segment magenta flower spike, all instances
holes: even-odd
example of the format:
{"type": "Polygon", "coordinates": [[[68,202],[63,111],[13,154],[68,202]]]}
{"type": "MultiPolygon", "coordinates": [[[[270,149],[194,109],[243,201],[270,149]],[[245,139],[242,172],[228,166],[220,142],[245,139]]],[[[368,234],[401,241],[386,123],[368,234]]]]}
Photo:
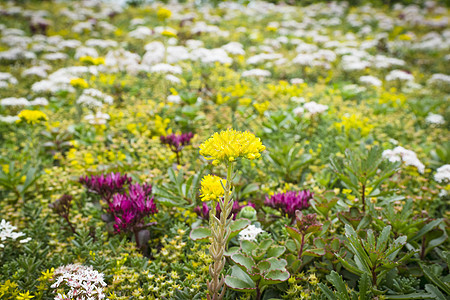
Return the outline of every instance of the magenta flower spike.
{"type": "Polygon", "coordinates": [[[313,198],[313,194],[307,190],[306,190],[296,192],[294,191],[289,191],[285,193],[279,193],[271,196],[270,198],[266,196],[265,205],[281,211],[289,216],[293,221],[295,218],[295,210],[302,210],[306,209],[310,206],[309,201],[313,198]]]}

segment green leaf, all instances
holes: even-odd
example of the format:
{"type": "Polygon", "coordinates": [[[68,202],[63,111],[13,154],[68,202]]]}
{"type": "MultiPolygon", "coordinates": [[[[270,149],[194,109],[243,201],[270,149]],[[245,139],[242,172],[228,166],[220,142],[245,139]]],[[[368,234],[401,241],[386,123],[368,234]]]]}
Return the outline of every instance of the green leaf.
{"type": "Polygon", "coordinates": [[[270,267],[269,270],[285,270],[285,268],[287,265],[287,261],[283,259],[279,259],[272,257],[270,259],[269,257],[266,261],[270,263],[270,267]]]}
{"type": "Polygon", "coordinates": [[[435,299],[440,300],[448,300],[448,298],[446,298],[438,288],[433,285],[427,284],[425,286],[425,290],[432,294],[435,298],[435,299]]]}
{"type": "MultiPolygon", "coordinates": [[[[342,279],[342,278],[337,272],[333,271],[329,274],[331,275],[327,275],[326,277],[329,282],[333,284],[333,285],[337,290],[337,291],[343,295],[344,295],[345,299],[346,300],[350,300],[345,284],[342,279]]],[[[339,300],[345,300],[343,299],[339,298],[339,300]]]]}
{"type": "Polygon", "coordinates": [[[326,252],[325,249],[319,248],[315,248],[311,249],[308,249],[303,252],[303,255],[308,256],[316,257],[320,257],[324,255],[325,255],[326,252]]]}
{"type": "Polygon", "coordinates": [[[378,238],[376,246],[376,251],[379,252],[383,252],[385,249],[387,245],[389,239],[390,233],[390,229],[387,225],[382,231],[379,237],[378,238]]]}
{"type": "Polygon", "coordinates": [[[245,253],[249,255],[251,254],[253,250],[255,250],[258,246],[257,244],[251,241],[245,240],[243,240],[240,242],[241,248],[245,253]]]}
{"type": "Polygon", "coordinates": [[[190,238],[195,241],[204,241],[208,240],[211,235],[211,232],[209,228],[205,227],[195,227],[190,233],[190,238]]]}
{"type": "Polygon", "coordinates": [[[450,295],[450,288],[448,283],[444,282],[434,273],[432,271],[430,267],[425,265],[424,264],[419,262],[419,264],[424,273],[425,277],[432,283],[441,289],[447,294],[450,295]]]}
{"type": "Polygon", "coordinates": [[[335,295],[327,286],[322,283],[319,283],[318,285],[319,287],[325,295],[329,300],[338,300],[335,295]]]}
{"type": "Polygon", "coordinates": [[[302,236],[300,232],[295,228],[294,227],[290,227],[286,226],[286,228],[287,232],[296,243],[298,248],[301,244],[302,236]]]}
{"type": "Polygon", "coordinates": [[[248,274],[251,274],[252,272],[252,267],[255,266],[255,261],[250,257],[240,253],[236,253],[231,256],[231,260],[237,264],[238,265],[245,268],[248,274]]]}
{"type": "Polygon", "coordinates": [[[233,266],[232,269],[232,274],[225,277],[225,283],[229,288],[242,291],[243,290],[252,290],[256,289],[256,286],[253,280],[242,270],[237,266],[233,266]]]}
{"type": "Polygon", "coordinates": [[[359,291],[360,299],[358,300],[371,300],[367,297],[367,293],[369,288],[369,277],[367,273],[364,273],[359,281],[359,291]]]}
{"type": "Polygon", "coordinates": [[[287,249],[283,246],[272,246],[267,252],[267,257],[278,257],[282,255],[285,251],[287,249]]]}
{"type": "Polygon", "coordinates": [[[415,236],[410,239],[409,238],[409,242],[414,241],[419,239],[428,232],[437,226],[442,222],[442,219],[436,219],[438,220],[434,220],[424,226],[417,232],[415,236]]]}
{"type": "Polygon", "coordinates": [[[272,270],[263,276],[262,283],[264,285],[270,284],[274,284],[288,280],[290,276],[290,274],[287,270],[281,271],[283,270],[272,270]]]}

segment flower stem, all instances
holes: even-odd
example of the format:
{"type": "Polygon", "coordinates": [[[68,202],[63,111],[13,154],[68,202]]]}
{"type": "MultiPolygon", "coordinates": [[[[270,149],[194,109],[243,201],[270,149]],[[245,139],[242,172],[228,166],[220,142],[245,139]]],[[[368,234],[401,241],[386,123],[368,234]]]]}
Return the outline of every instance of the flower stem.
{"type": "MultiPolygon", "coordinates": [[[[233,202],[230,195],[231,189],[231,183],[233,171],[232,163],[231,162],[227,164],[227,178],[223,200],[219,198],[219,203],[221,210],[219,220],[213,212],[210,216],[211,239],[210,254],[213,259],[213,263],[209,268],[211,279],[207,284],[209,292],[207,296],[207,300],[219,300],[224,298],[226,287],[224,284],[224,276],[221,274],[226,262],[224,255],[226,249],[226,245],[230,234],[230,228],[231,219],[228,218],[231,213],[233,202]]],[[[216,207],[214,203],[212,207],[216,207]]]]}

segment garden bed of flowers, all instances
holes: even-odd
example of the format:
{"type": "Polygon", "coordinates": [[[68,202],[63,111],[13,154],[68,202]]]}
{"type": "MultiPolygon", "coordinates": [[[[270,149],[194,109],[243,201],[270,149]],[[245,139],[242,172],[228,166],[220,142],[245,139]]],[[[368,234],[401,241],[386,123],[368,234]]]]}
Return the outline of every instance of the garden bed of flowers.
{"type": "Polygon", "coordinates": [[[361,299],[450,299],[449,210],[450,171],[449,96],[450,35],[448,7],[436,1],[416,1],[420,4],[383,6],[367,4],[353,7],[346,2],[323,2],[302,6],[253,1],[248,3],[188,1],[184,3],[119,6],[113,1],[1,2],[0,8],[0,299],[318,299],[340,300],[361,299]]]}

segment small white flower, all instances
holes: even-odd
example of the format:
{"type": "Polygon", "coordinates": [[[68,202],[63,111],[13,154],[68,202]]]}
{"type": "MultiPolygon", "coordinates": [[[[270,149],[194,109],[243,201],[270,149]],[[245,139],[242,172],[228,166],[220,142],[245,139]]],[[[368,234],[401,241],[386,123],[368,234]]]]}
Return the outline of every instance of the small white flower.
{"type": "Polygon", "coordinates": [[[243,230],[239,233],[239,240],[242,240],[255,241],[258,235],[261,233],[266,232],[260,228],[259,228],[254,225],[249,225],[248,227],[243,230]]]}
{"type": "Polygon", "coordinates": [[[445,120],[443,116],[438,114],[429,113],[425,120],[426,120],[427,123],[432,124],[440,125],[445,124],[445,120]]]}
{"type": "Polygon", "coordinates": [[[311,115],[320,114],[324,112],[328,109],[328,106],[326,105],[319,104],[313,101],[312,101],[304,104],[304,107],[311,115]]]}
{"type": "Polygon", "coordinates": [[[425,166],[418,158],[415,152],[406,149],[400,146],[398,146],[392,150],[391,149],[385,150],[383,151],[382,156],[386,158],[390,161],[393,162],[402,161],[405,165],[409,166],[413,166],[417,168],[419,172],[423,174],[425,170],[425,166]]]}
{"type": "Polygon", "coordinates": [[[450,181],[450,164],[446,164],[437,169],[436,172],[434,176],[435,181],[439,182],[440,183],[449,183],[450,181]]]}

